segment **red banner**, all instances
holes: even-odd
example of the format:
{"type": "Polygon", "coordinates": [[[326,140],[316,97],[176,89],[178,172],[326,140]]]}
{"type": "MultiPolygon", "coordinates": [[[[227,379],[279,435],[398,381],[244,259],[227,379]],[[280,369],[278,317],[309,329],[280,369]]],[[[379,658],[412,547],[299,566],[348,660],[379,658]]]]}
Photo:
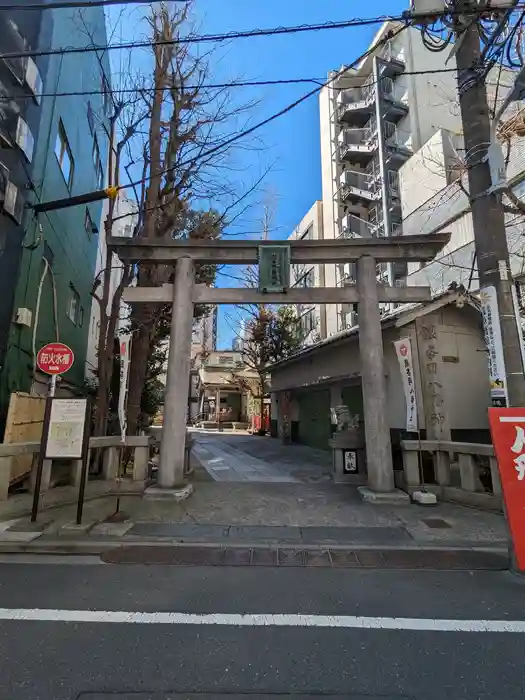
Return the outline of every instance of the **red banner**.
{"type": "Polygon", "coordinates": [[[489,422],[506,506],[507,516],[513,542],[513,548],[518,569],[525,571],[525,408],[489,408],[489,422]]]}

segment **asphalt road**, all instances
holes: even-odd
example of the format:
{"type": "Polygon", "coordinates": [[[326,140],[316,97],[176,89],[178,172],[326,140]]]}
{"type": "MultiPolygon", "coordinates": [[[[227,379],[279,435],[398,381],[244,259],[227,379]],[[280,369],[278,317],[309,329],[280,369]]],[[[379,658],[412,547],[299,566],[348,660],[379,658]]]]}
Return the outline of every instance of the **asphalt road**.
{"type": "Polygon", "coordinates": [[[418,700],[499,698],[510,700],[524,697],[525,632],[481,632],[431,631],[436,622],[450,630],[456,620],[507,622],[525,620],[525,582],[509,573],[300,569],[210,568],[98,565],[95,560],[70,560],[59,565],[52,559],[11,560],[4,556],[0,562],[0,700],[213,700],[278,700],[280,696],[339,698],[366,700],[409,698],[418,700]],[[166,613],[198,613],[208,616],[189,623],[186,617],[166,613]],[[11,619],[25,614],[47,617],[48,621],[11,619]],[[106,611],[91,622],[81,622],[91,611],[106,611]],[[239,626],[233,616],[239,613],[252,615],[239,626]],[[128,622],[120,622],[117,611],[130,613],[128,622]],[[413,630],[404,618],[415,619],[419,629],[413,630]],[[386,622],[396,629],[377,629],[386,622]]]}

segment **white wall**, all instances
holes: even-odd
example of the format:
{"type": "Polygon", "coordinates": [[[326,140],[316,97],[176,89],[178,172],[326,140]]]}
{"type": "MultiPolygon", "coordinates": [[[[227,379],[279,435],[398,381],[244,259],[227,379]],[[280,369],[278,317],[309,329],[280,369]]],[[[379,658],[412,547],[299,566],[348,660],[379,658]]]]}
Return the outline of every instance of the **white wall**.
{"type": "Polygon", "coordinates": [[[399,169],[399,182],[401,197],[403,219],[405,219],[427,201],[446,187],[448,183],[447,174],[447,167],[450,165],[446,162],[444,141],[448,133],[440,129],[399,169]]]}
{"type": "MultiPolygon", "coordinates": [[[[407,75],[409,104],[412,135],[412,147],[415,152],[439,129],[445,129],[455,132],[461,132],[461,122],[457,94],[455,70],[448,72],[439,72],[417,75],[407,75]]],[[[438,71],[443,68],[454,69],[456,65],[454,56],[444,66],[448,51],[434,53],[426,49],[422,41],[420,31],[411,28],[401,33],[399,39],[405,41],[405,60],[407,73],[418,71],[438,71]]]]}
{"type": "MultiPolygon", "coordinates": [[[[317,200],[288,238],[288,240],[300,240],[308,232],[309,239],[320,240],[324,238],[323,223],[323,201],[317,200]]],[[[300,315],[311,309],[314,309],[315,321],[315,327],[305,340],[305,345],[326,337],[326,309],[325,305],[311,305],[296,309],[300,315]]],[[[325,286],[325,266],[321,264],[307,266],[292,266],[291,277],[291,284],[293,285],[300,278],[301,274],[313,268],[314,270],[314,286],[317,287],[325,286]]]]}
{"type": "MultiPolygon", "coordinates": [[[[91,310],[88,340],[87,346],[85,374],[87,378],[92,378],[98,365],[97,354],[100,331],[100,307],[97,301],[93,300],[91,310]]],[[[130,237],[133,233],[136,220],[134,213],[136,209],[135,203],[123,196],[119,196],[116,202],[114,218],[121,216],[126,216],[114,222],[113,226],[112,235],[130,237]]],[[[109,200],[105,200],[99,227],[99,241],[95,271],[95,278],[100,280],[97,293],[100,297],[104,282],[104,275],[100,272],[106,268],[107,252],[105,226],[105,222],[108,212],[109,200]]],[[[117,256],[113,256],[112,267],[110,274],[110,292],[108,310],[110,309],[112,299],[122,277],[122,265],[117,256]]],[[[129,309],[126,304],[121,303],[120,318],[117,331],[125,327],[129,313],[129,309]]]]}

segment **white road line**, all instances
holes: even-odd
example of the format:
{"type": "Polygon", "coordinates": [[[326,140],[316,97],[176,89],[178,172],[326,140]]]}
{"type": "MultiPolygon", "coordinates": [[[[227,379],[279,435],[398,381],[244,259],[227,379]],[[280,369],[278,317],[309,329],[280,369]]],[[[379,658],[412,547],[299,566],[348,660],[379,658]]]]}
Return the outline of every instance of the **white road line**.
{"type": "Polygon", "coordinates": [[[48,609],[18,609],[0,608],[0,620],[84,623],[112,623],[178,625],[209,625],[243,627],[303,627],[417,631],[478,633],[483,632],[525,634],[525,621],[487,620],[457,620],[412,618],[368,617],[332,615],[286,614],[199,614],[170,612],[142,612],[48,609]]]}

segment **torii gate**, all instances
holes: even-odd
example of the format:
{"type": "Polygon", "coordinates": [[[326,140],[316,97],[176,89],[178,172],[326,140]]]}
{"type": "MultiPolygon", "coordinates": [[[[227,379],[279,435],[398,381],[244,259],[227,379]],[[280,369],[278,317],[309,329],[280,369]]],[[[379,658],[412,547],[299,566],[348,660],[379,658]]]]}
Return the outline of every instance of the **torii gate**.
{"type": "Polygon", "coordinates": [[[124,263],[134,262],[175,265],[175,283],[152,288],[132,287],[126,289],[123,298],[128,303],[173,304],[163,426],[157,487],[166,495],[181,499],[192,492],[184,484],[184,453],[185,449],[187,396],[190,366],[190,354],[194,304],[292,303],[297,304],[359,303],[359,340],[369,489],[379,494],[395,491],[389,428],[386,411],[386,393],[379,303],[403,303],[428,301],[432,298],[429,287],[388,287],[376,282],[376,262],[429,262],[449,242],[450,233],[439,234],[358,239],[312,240],[282,241],[290,245],[290,263],[314,264],[357,263],[357,282],[355,286],[337,287],[291,288],[285,293],[265,293],[249,288],[215,288],[195,283],[194,263],[239,265],[256,264],[260,247],[276,245],[276,241],[200,241],[108,238],[108,244],[124,263]]]}

